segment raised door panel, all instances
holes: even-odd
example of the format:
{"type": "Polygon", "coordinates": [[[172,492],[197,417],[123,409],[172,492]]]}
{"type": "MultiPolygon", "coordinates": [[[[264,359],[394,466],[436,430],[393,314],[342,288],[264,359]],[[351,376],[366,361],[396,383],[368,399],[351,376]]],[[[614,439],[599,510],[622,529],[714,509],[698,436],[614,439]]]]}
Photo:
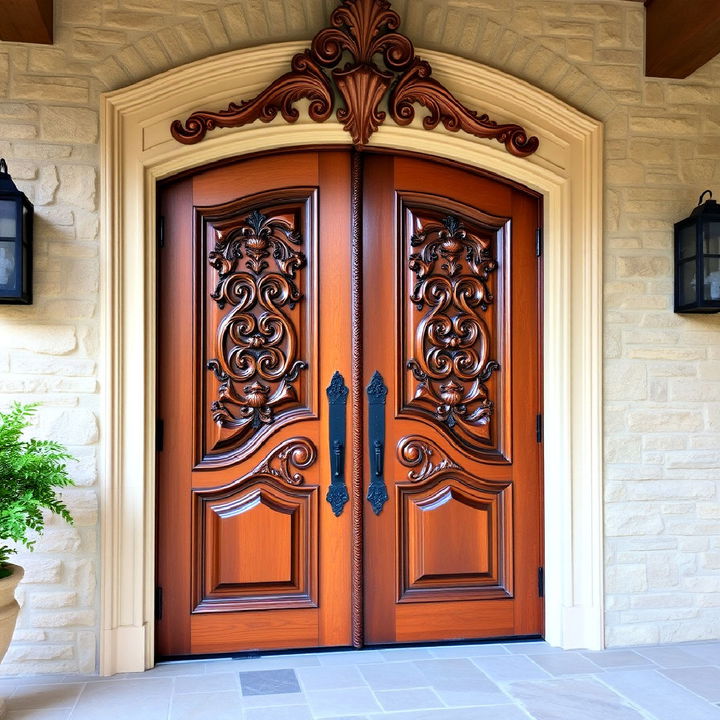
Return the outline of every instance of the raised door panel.
{"type": "Polygon", "coordinates": [[[365,582],[366,639],[369,644],[541,633],[541,602],[537,592],[537,571],[542,559],[540,447],[536,440],[535,419],[540,409],[538,260],[535,255],[535,233],[539,216],[538,200],[527,192],[478,173],[419,158],[371,154],[365,160],[364,267],[365,317],[372,318],[364,333],[366,384],[376,371],[387,388],[384,437],[380,443],[385,489],[375,477],[366,479],[368,497],[385,501],[365,504],[365,566],[373,570],[365,582]]]}
{"type": "Polygon", "coordinates": [[[307,438],[295,438],[284,442],[250,473],[227,486],[215,489],[197,489],[193,491],[195,510],[194,548],[195,564],[195,603],[193,613],[307,607],[318,607],[318,557],[318,486],[306,485],[304,472],[316,462],[316,448],[307,438]]]}
{"type": "Polygon", "coordinates": [[[512,527],[513,512],[511,483],[507,480],[492,482],[469,474],[426,440],[416,436],[402,440],[398,450],[400,462],[416,470],[409,470],[405,481],[396,483],[398,518],[398,602],[433,602],[443,600],[480,600],[501,597],[512,597],[513,568],[512,527]]]}

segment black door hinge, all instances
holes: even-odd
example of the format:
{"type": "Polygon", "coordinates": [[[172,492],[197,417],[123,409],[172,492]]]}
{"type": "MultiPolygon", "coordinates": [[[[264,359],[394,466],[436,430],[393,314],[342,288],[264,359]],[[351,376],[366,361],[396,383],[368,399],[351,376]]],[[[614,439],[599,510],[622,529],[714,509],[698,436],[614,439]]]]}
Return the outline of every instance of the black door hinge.
{"type": "Polygon", "coordinates": [[[544,596],[544,568],[539,566],[538,571],[538,596],[543,599],[544,596]]]}
{"type": "Polygon", "coordinates": [[[163,615],[163,591],[162,587],[155,587],[155,620],[161,620],[163,615]]]}
{"type": "Polygon", "coordinates": [[[164,217],[158,215],[157,220],[157,243],[159,248],[164,248],[165,244],[165,228],[164,217]]]}
{"type": "Polygon", "coordinates": [[[536,439],[538,443],[543,443],[543,420],[541,414],[536,414],[536,439]]]}
{"type": "Polygon", "coordinates": [[[536,233],[536,256],[538,257],[542,256],[543,248],[543,228],[537,228],[536,233]]]}
{"type": "Polygon", "coordinates": [[[156,421],[156,451],[159,452],[163,451],[164,447],[164,421],[158,418],[156,421]]]}

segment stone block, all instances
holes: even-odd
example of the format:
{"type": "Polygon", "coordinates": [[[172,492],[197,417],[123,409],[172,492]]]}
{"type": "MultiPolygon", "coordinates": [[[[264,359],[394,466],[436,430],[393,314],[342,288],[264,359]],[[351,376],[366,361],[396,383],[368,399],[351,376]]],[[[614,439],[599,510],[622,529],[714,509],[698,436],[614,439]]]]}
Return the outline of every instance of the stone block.
{"type": "Polygon", "coordinates": [[[70,107],[49,106],[41,108],[41,136],[44,140],[75,143],[96,143],[98,138],[98,115],[97,111],[84,108],[70,107]]]}
{"type": "Polygon", "coordinates": [[[31,324],[21,325],[11,325],[4,322],[2,332],[2,343],[8,347],[52,355],[63,355],[75,349],[77,345],[77,341],[75,328],[70,326],[36,325],[31,324]]]}
{"type": "Polygon", "coordinates": [[[701,430],[704,425],[702,413],[698,411],[694,411],[667,409],[662,412],[650,410],[635,410],[628,413],[627,421],[629,430],[639,432],[667,432],[671,430],[678,432],[689,432],[701,430]]]}
{"type": "Polygon", "coordinates": [[[45,612],[36,612],[33,616],[33,622],[36,627],[52,629],[53,628],[78,627],[90,627],[95,625],[96,621],[96,616],[94,610],[61,610],[63,611],[45,612]]]}
{"type": "Polygon", "coordinates": [[[60,186],[57,197],[57,201],[88,210],[94,210],[96,205],[96,169],[92,167],[73,165],[64,165],[59,167],[60,186]]]}
{"type": "Polygon", "coordinates": [[[625,594],[635,592],[641,592],[647,590],[646,569],[644,564],[631,564],[629,565],[619,565],[607,568],[606,573],[605,582],[606,592],[613,594],[625,594]]]}
{"type": "Polygon", "coordinates": [[[659,642],[660,634],[658,623],[638,623],[630,625],[615,625],[606,627],[606,643],[608,647],[617,647],[655,644],[659,642]]]}
{"type": "Polygon", "coordinates": [[[60,560],[49,559],[40,557],[24,556],[22,559],[22,565],[25,569],[24,584],[54,584],[59,582],[61,578],[62,566],[60,560]]]}
{"type": "Polygon", "coordinates": [[[31,124],[4,123],[0,123],[0,137],[7,140],[22,139],[30,139],[37,136],[37,129],[35,125],[31,124]]]}
{"type": "Polygon", "coordinates": [[[77,593],[70,591],[55,591],[53,592],[33,592],[29,599],[29,605],[34,608],[41,609],[58,609],[74,607],[77,601],[77,593]]]}

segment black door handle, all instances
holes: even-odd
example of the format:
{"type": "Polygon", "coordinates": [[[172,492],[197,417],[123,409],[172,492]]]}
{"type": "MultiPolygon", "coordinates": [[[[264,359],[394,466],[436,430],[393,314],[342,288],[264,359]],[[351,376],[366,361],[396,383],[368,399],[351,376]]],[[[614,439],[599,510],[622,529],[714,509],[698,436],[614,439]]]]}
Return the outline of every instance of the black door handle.
{"type": "Polygon", "coordinates": [[[385,408],[385,401],[388,390],[380,373],[376,371],[366,389],[368,398],[369,431],[368,435],[371,475],[367,498],[370,503],[375,514],[379,515],[388,499],[388,494],[384,479],[385,408]]]}
{"type": "Polygon", "coordinates": [[[343,376],[337,370],[333,376],[330,384],[326,390],[329,407],[329,440],[331,476],[326,499],[330,505],[335,516],[340,516],[349,497],[345,481],[345,460],[346,408],[348,389],[345,385],[343,376]]]}

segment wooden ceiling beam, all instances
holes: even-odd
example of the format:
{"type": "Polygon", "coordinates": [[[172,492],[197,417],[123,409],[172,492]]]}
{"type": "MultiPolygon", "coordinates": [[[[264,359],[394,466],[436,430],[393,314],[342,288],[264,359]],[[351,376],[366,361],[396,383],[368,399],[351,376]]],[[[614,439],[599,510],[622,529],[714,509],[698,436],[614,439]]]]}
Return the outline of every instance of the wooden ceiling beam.
{"type": "Polygon", "coordinates": [[[4,0],[1,5],[2,17],[0,21],[0,40],[14,42],[53,44],[53,0],[4,0]]]}
{"type": "Polygon", "coordinates": [[[647,0],[645,4],[646,8],[646,76],[651,77],[676,78],[685,78],[718,54],[720,50],[720,2],[716,0],[647,0]]]}

